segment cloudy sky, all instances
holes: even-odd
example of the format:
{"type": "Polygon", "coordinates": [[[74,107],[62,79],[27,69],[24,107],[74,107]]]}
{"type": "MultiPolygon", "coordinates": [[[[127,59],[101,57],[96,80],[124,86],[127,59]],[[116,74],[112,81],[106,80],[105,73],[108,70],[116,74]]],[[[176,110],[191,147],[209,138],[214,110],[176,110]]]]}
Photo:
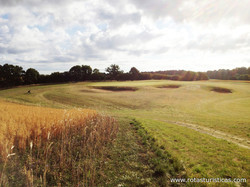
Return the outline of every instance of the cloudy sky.
{"type": "Polygon", "coordinates": [[[182,69],[200,71],[210,70],[223,68],[230,69],[243,66],[250,67],[250,0],[124,0],[120,1],[116,0],[0,0],[0,64],[8,63],[22,66],[25,70],[30,67],[37,69],[42,73],[50,73],[56,71],[67,71],[71,67],[78,64],[85,64],[103,71],[111,64],[118,64],[123,70],[128,71],[133,65],[142,71],[159,70],[182,69]]]}

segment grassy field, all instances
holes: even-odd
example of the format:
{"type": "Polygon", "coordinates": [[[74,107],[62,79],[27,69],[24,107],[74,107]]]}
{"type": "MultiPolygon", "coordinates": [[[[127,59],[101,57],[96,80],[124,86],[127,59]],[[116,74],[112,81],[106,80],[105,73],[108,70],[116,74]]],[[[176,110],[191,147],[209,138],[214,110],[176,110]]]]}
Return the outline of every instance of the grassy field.
{"type": "Polygon", "coordinates": [[[149,80],[151,81],[100,82],[87,82],[39,86],[27,86],[0,91],[0,97],[8,101],[31,105],[68,109],[76,107],[93,109],[105,114],[110,114],[119,118],[135,118],[155,139],[157,144],[162,147],[170,154],[180,161],[186,169],[188,176],[193,177],[221,177],[228,178],[230,177],[249,178],[250,174],[249,156],[250,138],[250,117],[249,113],[250,105],[250,82],[244,81],[217,81],[215,80],[190,82],[149,80]],[[31,94],[25,93],[31,89],[31,94]]]}

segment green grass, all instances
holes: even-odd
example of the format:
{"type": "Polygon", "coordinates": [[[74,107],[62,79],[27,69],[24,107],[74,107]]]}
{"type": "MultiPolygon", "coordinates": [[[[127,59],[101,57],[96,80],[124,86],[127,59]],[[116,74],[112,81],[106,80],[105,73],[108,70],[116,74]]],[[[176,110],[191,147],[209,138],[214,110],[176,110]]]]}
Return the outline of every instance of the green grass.
{"type": "Polygon", "coordinates": [[[248,81],[220,81],[214,80],[189,82],[160,80],[150,80],[148,81],[100,82],[85,82],[57,85],[35,86],[30,86],[10,89],[0,91],[0,97],[11,101],[35,105],[60,108],[70,108],[75,107],[92,108],[104,113],[108,113],[120,117],[127,117],[134,118],[140,121],[145,129],[156,139],[158,144],[183,163],[189,175],[199,177],[203,176],[210,177],[242,177],[249,178],[250,174],[249,161],[250,149],[242,148],[235,144],[194,130],[183,126],[176,125],[176,123],[189,123],[208,128],[212,131],[215,130],[226,134],[229,140],[232,135],[238,138],[240,144],[244,145],[249,147],[250,135],[250,117],[249,113],[250,105],[250,85],[248,81]],[[138,89],[132,92],[126,91],[112,91],[92,88],[97,87],[132,87],[138,89]],[[230,89],[233,93],[221,93],[210,91],[212,87],[230,89]],[[166,85],[179,85],[180,87],[176,89],[158,88],[166,85]],[[25,94],[30,88],[32,95],[25,94]]]}
{"type": "Polygon", "coordinates": [[[107,159],[104,166],[102,179],[104,186],[170,186],[169,179],[172,177],[183,176],[184,178],[186,174],[178,160],[174,160],[170,154],[166,155],[166,151],[158,148],[155,143],[146,132],[140,125],[139,123],[129,118],[119,118],[120,130],[115,141],[112,146],[107,153],[107,159]]]}
{"type": "Polygon", "coordinates": [[[250,174],[249,171],[249,157],[250,151],[228,142],[224,140],[214,138],[208,135],[202,134],[187,128],[178,126],[172,124],[151,120],[147,120],[141,119],[142,125],[152,136],[156,139],[159,146],[163,146],[169,153],[183,162],[186,169],[188,177],[211,177],[232,178],[236,177],[240,178],[243,177],[247,178],[250,174]]]}

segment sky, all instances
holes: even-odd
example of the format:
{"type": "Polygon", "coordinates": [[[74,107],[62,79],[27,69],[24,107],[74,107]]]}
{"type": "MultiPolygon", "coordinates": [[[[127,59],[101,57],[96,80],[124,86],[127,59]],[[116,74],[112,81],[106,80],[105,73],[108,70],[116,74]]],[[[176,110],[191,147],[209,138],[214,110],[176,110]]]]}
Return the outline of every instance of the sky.
{"type": "Polygon", "coordinates": [[[131,67],[135,67],[141,71],[151,71],[180,69],[198,71],[221,69],[232,69],[236,67],[250,67],[250,0],[124,0],[120,1],[116,0],[0,0],[0,65],[7,63],[21,66],[25,69],[34,68],[45,74],[58,71],[68,71],[73,65],[89,65],[93,68],[97,68],[104,72],[105,68],[113,64],[118,64],[123,71],[129,71],[131,67]]]}

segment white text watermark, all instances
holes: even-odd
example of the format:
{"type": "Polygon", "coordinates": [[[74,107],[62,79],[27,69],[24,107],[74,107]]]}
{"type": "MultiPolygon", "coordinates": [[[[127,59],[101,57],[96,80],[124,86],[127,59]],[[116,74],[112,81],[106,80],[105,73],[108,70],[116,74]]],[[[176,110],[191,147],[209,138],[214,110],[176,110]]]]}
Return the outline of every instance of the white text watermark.
{"type": "Polygon", "coordinates": [[[169,180],[173,183],[190,183],[188,182],[193,183],[243,183],[247,182],[247,179],[245,178],[186,178],[188,179],[184,178],[172,178],[169,180]]]}

